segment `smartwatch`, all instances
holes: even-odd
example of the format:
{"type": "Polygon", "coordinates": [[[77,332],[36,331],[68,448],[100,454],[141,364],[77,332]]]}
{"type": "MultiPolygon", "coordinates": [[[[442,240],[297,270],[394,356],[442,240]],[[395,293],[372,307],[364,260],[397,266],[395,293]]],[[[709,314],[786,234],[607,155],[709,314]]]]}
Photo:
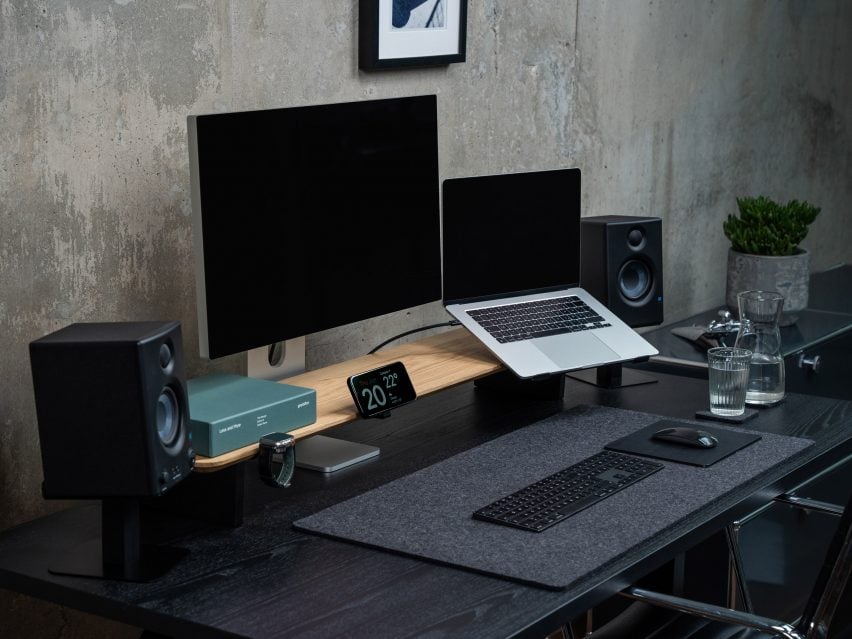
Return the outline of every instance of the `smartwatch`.
{"type": "Polygon", "coordinates": [[[285,433],[271,433],[262,437],[259,441],[259,449],[258,468],[261,479],[268,485],[276,487],[286,487],[290,485],[295,466],[295,440],[292,435],[285,433]]]}

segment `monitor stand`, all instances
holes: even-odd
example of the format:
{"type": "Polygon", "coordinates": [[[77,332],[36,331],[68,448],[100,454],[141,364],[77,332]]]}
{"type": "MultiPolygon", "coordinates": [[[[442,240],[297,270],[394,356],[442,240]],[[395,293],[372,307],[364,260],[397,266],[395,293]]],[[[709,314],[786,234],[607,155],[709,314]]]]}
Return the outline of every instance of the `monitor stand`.
{"type": "Polygon", "coordinates": [[[280,381],[290,376],[296,375],[305,371],[305,337],[304,336],[253,349],[248,351],[247,366],[247,372],[249,377],[274,381],[280,381]]]}
{"type": "Polygon", "coordinates": [[[343,440],[322,435],[315,435],[308,438],[300,440],[296,444],[295,454],[297,467],[324,473],[332,473],[356,464],[379,456],[381,450],[377,447],[343,440]]]}
{"type": "MultiPolygon", "coordinates": [[[[378,456],[380,452],[379,448],[359,443],[346,441],[321,435],[316,435],[300,440],[296,445],[296,467],[326,473],[330,473],[378,456]]],[[[248,352],[248,377],[273,381],[285,381],[289,377],[305,372],[305,336],[254,349],[248,352]]]]}

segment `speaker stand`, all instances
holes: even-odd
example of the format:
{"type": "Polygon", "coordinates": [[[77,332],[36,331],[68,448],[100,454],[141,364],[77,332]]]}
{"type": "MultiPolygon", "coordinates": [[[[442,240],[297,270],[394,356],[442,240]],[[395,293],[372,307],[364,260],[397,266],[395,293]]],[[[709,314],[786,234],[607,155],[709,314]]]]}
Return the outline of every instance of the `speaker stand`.
{"type": "Polygon", "coordinates": [[[245,464],[239,463],[230,465],[215,472],[193,472],[173,488],[163,495],[145,498],[141,502],[143,516],[148,515],[155,517],[162,513],[214,524],[237,528],[243,523],[245,496],[245,464]]]}
{"type": "Polygon", "coordinates": [[[654,383],[659,380],[651,376],[631,369],[623,369],[622,364],[609,364],[592,369],[587,369],[568,373],[567,376],[582,382],[603,388],[612,389],[654,383]]]}
{"type": "Polygon", "coordinates": [[[140,500],[135,498],[111,498],[102,500],[102,530],[100,539],[91,539],[70,549],[67,554],[48,567],[49,572],[55,574],[139,582],[150,581],[163,575],[188,553],[186,549],[141,544],[140,500]]]}

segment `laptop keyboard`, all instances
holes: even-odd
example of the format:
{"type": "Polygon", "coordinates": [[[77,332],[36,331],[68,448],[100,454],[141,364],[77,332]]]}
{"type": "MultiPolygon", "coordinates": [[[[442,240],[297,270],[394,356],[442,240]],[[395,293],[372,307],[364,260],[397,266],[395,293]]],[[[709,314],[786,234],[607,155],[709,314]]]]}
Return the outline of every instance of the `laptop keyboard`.
{"type": "Polygon", "coordinates": [[[473,518],[536,532],[540,532],[624,488],[663,468],[662,464],[611,451],[603,451],[523,488],[474,512],[473,518]]]}
{"type": "Polygon", "coordinates": [[[472,318],[500,343],[505,343],[552,335],[582,331],[611,326],[605,320],[577,296],[567,296],[468,310],[468,315],[472,318]]]}

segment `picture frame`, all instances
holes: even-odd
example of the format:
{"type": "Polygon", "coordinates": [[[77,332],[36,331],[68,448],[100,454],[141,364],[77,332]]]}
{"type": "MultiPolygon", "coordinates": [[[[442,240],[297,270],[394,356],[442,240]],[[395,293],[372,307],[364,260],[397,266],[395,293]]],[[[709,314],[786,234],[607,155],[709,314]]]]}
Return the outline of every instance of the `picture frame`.
{"type": "Polygon", "coordinates": [[[443,65],[465,61],[467,10],[467,0],[359,0],[359,69],[364,70],[443,65]]]}

